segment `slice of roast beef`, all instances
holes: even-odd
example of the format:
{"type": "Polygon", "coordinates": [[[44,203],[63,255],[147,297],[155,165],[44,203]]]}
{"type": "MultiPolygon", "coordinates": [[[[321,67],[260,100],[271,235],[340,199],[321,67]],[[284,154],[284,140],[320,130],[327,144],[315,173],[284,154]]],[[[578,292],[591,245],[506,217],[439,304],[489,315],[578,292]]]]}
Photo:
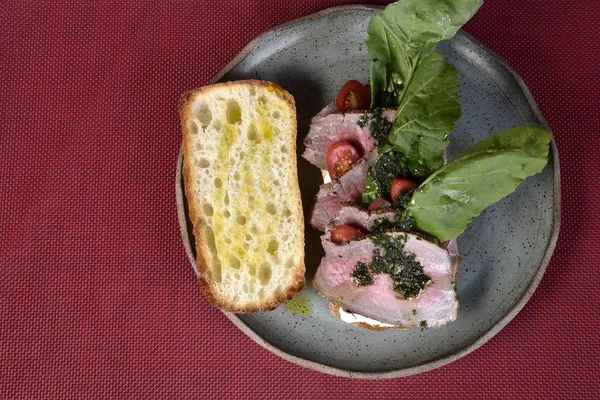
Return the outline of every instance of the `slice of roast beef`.
{"type": "Polygon", "coordinates": [[[358,262],[369,263],[372,259],[375,246],[369,237],[340,245],[324,240],[323,245],[326,253],[316,273],[313,283],[317,291],[331,302],[350,312],[354,312],[366,317],[407,329],[422,327],[442,327],[456,319],[459,305],[455,289],[455,280],[460,261],[459,257],[451,255],[447,250],[414,234],[399,232],[388,232],[389,235],[406,235],[404,251],[415,255],[415,259],[422,265],[423,271],[430,279],[418,296],[406,300],[401,294],[394,290],[392,278],[386,274],[377,274],[373,276],[374,284],[359,286],[352,280],[351,276],[358,262]]]}
{"type": "Polygon", "coordinates": [[[342,203],[341,208],[336,218],[332,219],[331,226],[344,225],[348,225],[360,228],[369,232],[373,230],[381,219],[394,223],[396,215],[395,211],[368,211],[357,205],[348,203],[342,203]]]}
{"type": "Polygon", "coordinates": [[[348,203],[342,203],[340,211],[335,218],[334,217],[330,224],[326,229],[325,234],[321,237],[328,241],[331,236],[331,228],[335,226],[346,225],[361,229],[364,232],[370,232],[383,220],[391,222],[395,222],[396,214],[394,211],[368,211],[357,205],[348,203]]]}
{"type": "Polygon", "coordinates": [[[377,157],[377,150],[373,149],[353,167],[348,171],[339,179],[334,180],[329,183],[322,185],[317,193],[313,208],[310,222],[312,226],[324,232],[328,226],[338,215],[342,207],[342,203],[360,204],[362,197],[362,192],[365,185],[369,168],[375,161],[377,157]]]}
{"type": "MultiPolygon", "coordinates": [[[[361,157],[371,151],[376,145],[375,139],[372,136],[369,128],[369,124],[361,128],[358,124],[359,119],[366,114],[371,114],[371,112],[362,110],[349,110],[344,113],[338,112],[334,104],[331,104],[326,107],[318,114],[312,118],[309,132],[304,140],[305,148],[303,155],[305,159],[321,169],[327,170],[326,155],[329,148],[334,144],[343,141],[347,141],[355,147],[361,157]]],[[[396,113],[395,109],[384,109],[383,116],[391,122],[393,121],[396,113]]]]}
{"type": "Polygon", "coordinates": [[[326,106],[317,114],[311,119],[311,124],[315,121],[327,116],[327,115],[335,113],[339,113],[339,112],[336,107],[336,102],[331,102],[333,103],[330,103],[326,106]]]}

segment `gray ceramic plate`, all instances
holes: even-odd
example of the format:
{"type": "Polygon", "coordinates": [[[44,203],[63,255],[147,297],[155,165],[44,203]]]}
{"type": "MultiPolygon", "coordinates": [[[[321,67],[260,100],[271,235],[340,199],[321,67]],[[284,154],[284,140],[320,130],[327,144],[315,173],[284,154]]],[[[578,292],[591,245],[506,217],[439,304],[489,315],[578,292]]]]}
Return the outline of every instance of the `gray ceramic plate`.
{"type": "MultiPolygon", "coordinates": [[[[265,348],[290,361],[312,369],[341,376],[379,379],[411,375],[444,365],[469,353],[491,338],[515,316],[528,300],[542,277],[554,249],[559,227],[559,171],[556,147],[552,141],[550,161],[542,173],[527,179],[514,193],[483,212],[458,239],[464,260],[458,278],[458,292],[461,304],[457,321],[442,329],[373,332],[346,324],[330,315],[327,303],[309,284],[301,294],[309,303],[312,313],[311,317],[302,317],[281,306],[274,311],[242,315],[226,314],[237,327],[265,348]]],[[[303,148],[301,142],[308,130],[310,118],[335,97],[345,81],[353,78],[367,83],[369,75],[369,59],[364,42],[369,18],[380,9],[363,6],[350,6],[330,9],[276,28],[255,39],[216,77],[215,82],[251,78],[272,81],[287,89],[297,99],[299,154],[303,148]]],[[[438,46],[449,62],[457,67],[460,77],[460,99],[463,113],[451,138],[448,153],[450,160],[469,146],[500,130],[530,122],[545,123],[523,82],[505,63],[468,35],[460,32],[455,38],[438,46]]],[[[192,232],[182,187],[180,155],[177,171],[176,191],[183,242],[195,268],[192,232]]],[[[317,169],[299,157],[299,173],[304,209],[308,209],[322,179],[317,169]]],[[[318,232],[306,227],[306,262],[309,278],[320,262],[321,252],[318,232]]]]}

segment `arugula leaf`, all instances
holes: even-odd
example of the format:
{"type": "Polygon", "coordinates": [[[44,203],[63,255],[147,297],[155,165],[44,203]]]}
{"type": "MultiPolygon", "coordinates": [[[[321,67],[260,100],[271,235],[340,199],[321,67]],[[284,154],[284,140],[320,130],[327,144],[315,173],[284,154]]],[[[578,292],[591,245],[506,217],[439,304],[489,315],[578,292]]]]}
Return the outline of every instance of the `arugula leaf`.
{"type": "Polygon", "coordinates": [[[398,110],[388,140],[395,145],[393,150],[403,152],[412,175],[417,178],[424,179],[443,165],[443,154],[448,144],[447,136],[453,129],[461,114],[461,109],[458,99],[459,82],[456,69],[445,61],[441,54],[434,52],[424,58],[415,72],[412,80],[406,91],[398,110]]]}
{"type": "Polygon", "coordinates": [[[470,221],[487,207],[514,191],[519,184],[527,177],[541,172],[547,162],[551,133],[533,125],[526,125],[502,131],[470,147],[452,162],[444,166],[434,173],[415,191],[406,211],[414,220],[416,230],[433,236],[442,242],[455,237],[462,233],[470,221]]]}
{"type": "Polygon", "coordinates": [[[452,130],[461,113],[460,105],[458,101],[458,79],[456,69],[446,62],[441,54],[434,52],[422,60],[400,106],[397,111],[394,123],[388,137],[389,144],[384,146],[380,155],[371,168],[363,193],[363,204],[368,204],[389,190],[389,186],[394,179],[400,176],[409,177],[419,182],[443,165],[443,154],[448,144],[447,136],[452,130]],[[374,172],[383,169],[381,165],[384,160],[388,173],[374,172]]]}
{"type": "Polygon", "coordinates": [[[401,103],[405,90],[408,86],[421,59],[431,53],[438,42],[451,38],[470,19],[483,3],[483,0],[403,0],[389,5],[379,14],[371,17],[367,30],[368,36],[366,41],[371,63],[370,74],[371,96],[371,108],[397,105],[401,103]],[[389,104],[390,96],[396,104],[389,104]]]}

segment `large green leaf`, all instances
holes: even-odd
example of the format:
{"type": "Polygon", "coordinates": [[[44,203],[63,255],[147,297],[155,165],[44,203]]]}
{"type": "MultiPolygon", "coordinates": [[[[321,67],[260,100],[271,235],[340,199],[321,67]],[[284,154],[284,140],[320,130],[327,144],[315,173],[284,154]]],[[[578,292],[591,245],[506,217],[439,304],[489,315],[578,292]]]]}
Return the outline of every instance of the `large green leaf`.
{"type": "Polygon", "coordinates": [[[370,76],[372,108],[387,105],[386,97],[393,96],[397,105],[401,102],[405,89],[412,79],[414,72],[420,61],[432,51],[438,42],[451,38],[470,19],[483,3],[483,0],[404,0],[390,4],[379,14],[374,16],[370,19],[367,31],[368,35],[366,42],[371,62],[370,76]]]}
{"type": "Polygon", "coordinates": [[[404,153],[410,172],[415,178],[424,179],[443,165],[443,154],[448,144],[447,136],[453,129],[461,114],[461,109],[458,100],[459,83],[456,69],[445,61],[441,54],[433,52],[422,60],[400,104],[390,133],[389,140],[394,146],[394,150],[404,153]]]}
{"type": "Polygon", "coordinates": [[[480,214],[482,210],[513,192],[524,179],[541,171],[547,163],[549,146],[551,135],[547,130],[531,125],[526,125],[502,131],[469,148],[452,162],[447,164],[431,175],[415,192],[407,208],[407,212],[414,220],[416,230],[433,236],[442,241],[457,237],[474,217],[480,214]]]}

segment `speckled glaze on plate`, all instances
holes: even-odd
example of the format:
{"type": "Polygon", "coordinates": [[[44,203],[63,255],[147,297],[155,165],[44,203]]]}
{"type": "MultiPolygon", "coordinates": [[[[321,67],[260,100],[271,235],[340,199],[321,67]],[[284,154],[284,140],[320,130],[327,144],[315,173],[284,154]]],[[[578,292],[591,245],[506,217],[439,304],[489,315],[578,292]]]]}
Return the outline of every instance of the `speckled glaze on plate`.
{"type": "MultiPolygon", "coordinates": [[[[237,327],[266,349],[294,363],[322,372],[345,377],[379,379],[407,376],[440,367],[473,351],[499,332],[524,306],[541,280],[557,240],[560,217],[560,184],[557,149],[552,140],[548,164],[542,173],[527,179],[514,193],[487,209],[473,221],[458,239],[463,261],[457,282],[460,307],[457,321],[444,328],[375,332],[346,324],[330,315],[327,301],[316,293],[310,282],[322,255],[318,232],[306,226],[306,262],[308,283],[302,294],[310,300],[312,316],[304,318],[281,306],[274,311],[240,315],[225,313],[237,327]]],[[[347,6],[330,9],[277,27],[255,39],[215,77],[214,82],[253,78],[275,82],[295,96],[297,106],[299,176],[306,222],[313,198],[322,182],[319,170],[300,157],[311,117],[334,98],[345,81],[352,79],[369,82],[369,60],[365,44],[366,28],[370,17],[381,9],[368,6],[347,6]]],[[[546,124],[524,83],[504,62],[468,35],[460,31],[454,39],[440,44],[437,48],[459,72],[462,115],[451,138],[448,154],[450,161],[471,145],[500,130],[530,122],[546,124]]],[[[176,178],[177,205],[184,246],[195,269],[195,250],[181,176],[182,156],[180,152],[176,178]]]]}

